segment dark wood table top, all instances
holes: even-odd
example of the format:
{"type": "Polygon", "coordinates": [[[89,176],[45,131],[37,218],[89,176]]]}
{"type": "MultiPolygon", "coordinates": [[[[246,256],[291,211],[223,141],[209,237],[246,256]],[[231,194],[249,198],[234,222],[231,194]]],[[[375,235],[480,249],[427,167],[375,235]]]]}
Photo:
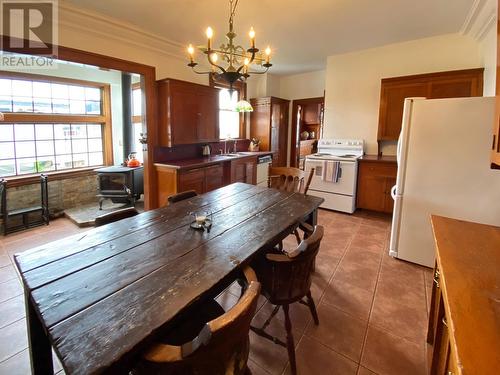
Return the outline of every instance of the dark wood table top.
{"type": "Polygon", "coordinates": [[[295,193],[284,193],[276,190],[240,183],[236,183],[176,204],[155,210],[35,248],[14,256],[26,289],[54,348],[66,371],[71,374],[86,374],[103,371],[130,351],[155,330],[164,325],[205,295],[217,284],[247,262],[258,251],[282,238],[298,221],[306,218],[317,209],[323,200],[319,198],[295,193]],[[213,211],[213,225],[210,233],[193,230],[189,226],[192,219],[189,213],[199,208],[213,211]]]}

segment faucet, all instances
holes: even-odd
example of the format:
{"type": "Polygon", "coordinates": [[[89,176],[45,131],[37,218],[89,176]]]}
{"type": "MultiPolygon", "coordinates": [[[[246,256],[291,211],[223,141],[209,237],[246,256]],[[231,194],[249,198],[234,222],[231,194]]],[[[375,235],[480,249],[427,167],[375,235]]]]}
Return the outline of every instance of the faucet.
{"type": "Polygon", "coordinates": [[[223,150],[220,148],[219,150],[219,154],[222,155],[223,154],[223,150]]]}
{"type": "Polygon", "coordinates": [[[237,153],[237,140],[235,140],[234,143],[234,147],[233,152],[236,153],[237,153]]]}
{"type": "Polygon", "coordinates": [[[225,139],[224,142],[224,154],[227,154],[227,139],[225,139]]]}

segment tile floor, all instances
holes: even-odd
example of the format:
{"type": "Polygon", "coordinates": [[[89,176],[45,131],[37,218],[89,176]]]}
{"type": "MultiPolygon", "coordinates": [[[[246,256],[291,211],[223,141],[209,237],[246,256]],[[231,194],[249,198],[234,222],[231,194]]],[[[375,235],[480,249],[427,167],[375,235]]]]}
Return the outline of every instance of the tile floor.
{"type": "MultiPolygon", "coordinates": [[[[426,374],[426,347],[425,340],[432,276],[432,270],[393,259],[387,255],[391,221],[386,217],[362,212],[354,215],[348,215],[320,210],[318,223],[325,227],[325,235],[317,259],[312,288],[312,293],[318,309],[320,325],[315,327],[306,305],[294,304],[291,308],[292,321],[295,339],[298,371],[300,375],[318,374],[399,375],[426,374]]],[[[30,374],[23,298],[21,285],[13,263],[13,254],[87,229],[78,227],[65,218],[52,221],[49,227],[42,227],[0,238],[0,374],[19,375],[30,374]]],[[[254,375],[290,374],[286,349],[251,333],[251,349],[249,365],[254,375]]],[[[270,333],[285,340],[284,317],[281,311],[268,328],[270,333]]],[[[233,286],[217,298],[219,302],[228,308],[237,301],[239,290],[233,286]]],[[[254,319],[254,324],[262,324],[273,308],[261,297],[258,311],[254,319]]],[[[55,373],[63,373],[57,362],[55,373]]]]}

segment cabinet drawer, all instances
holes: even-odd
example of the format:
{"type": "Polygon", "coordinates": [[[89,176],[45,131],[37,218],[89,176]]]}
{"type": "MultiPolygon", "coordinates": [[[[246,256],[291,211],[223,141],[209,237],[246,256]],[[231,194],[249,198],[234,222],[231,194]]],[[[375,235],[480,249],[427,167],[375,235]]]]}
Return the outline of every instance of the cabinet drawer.
{"type": "Polygon", "coordinates": [[[387,177],[396,178],[397,174],[397,164],[392,164],[373,162],[360,162],[360,175],[364,176],[368,176],[387,177]]]}
{"type": "Polygon", "coordinates": [[[206,168],[205,170],[207,178],[216,177],[222,177],[223,175],[223,166],[221,165],[214,165],[216,166],[211,166],[206,168]]]}

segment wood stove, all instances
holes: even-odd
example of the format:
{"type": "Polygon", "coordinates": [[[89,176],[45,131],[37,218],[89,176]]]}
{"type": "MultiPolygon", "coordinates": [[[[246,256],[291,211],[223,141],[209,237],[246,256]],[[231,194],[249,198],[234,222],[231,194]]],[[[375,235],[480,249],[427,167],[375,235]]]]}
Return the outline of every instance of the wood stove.
{"type": "Polygon", "coordinates": [[[143,167],[133,167],[113,166],[97,169],[96,171],[99,179],[98,184],[99,194],[98,192],[100,210],[102,210],[102,204],[105,199],[110,199],[114,203],[125,203],[134,206],[136,202],[144,192],[143,179],[143,167]]]}

